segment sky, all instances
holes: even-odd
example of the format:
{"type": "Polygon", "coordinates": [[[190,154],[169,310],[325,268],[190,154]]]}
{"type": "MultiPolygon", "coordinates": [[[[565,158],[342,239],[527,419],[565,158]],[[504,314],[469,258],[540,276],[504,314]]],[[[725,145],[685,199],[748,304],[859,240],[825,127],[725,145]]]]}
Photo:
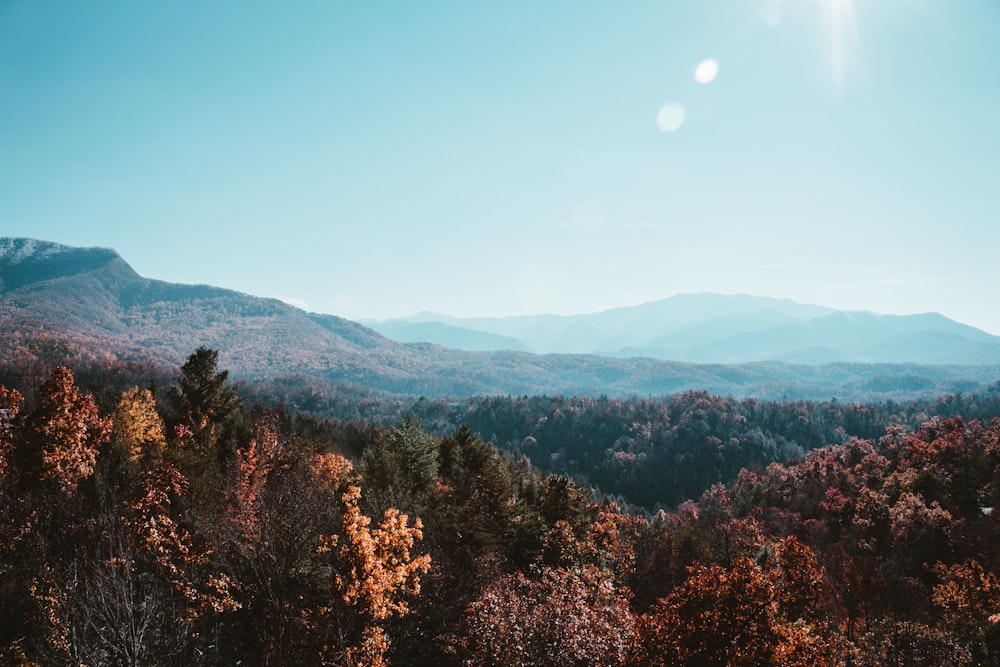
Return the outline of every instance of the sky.
{"type": "Polygon", "coordinates": [[[0,0],[0,235],[114,248],[142,275],[167,281],[221,286],[353,319],[385,319],[427,310],[461,316],[594,312],[692,292],[747,293],[847,309],[902,314],[934,311],[1000,335],[1000,3],[995,0],[533,0],[529,2],[256,0],[0,0]]]}

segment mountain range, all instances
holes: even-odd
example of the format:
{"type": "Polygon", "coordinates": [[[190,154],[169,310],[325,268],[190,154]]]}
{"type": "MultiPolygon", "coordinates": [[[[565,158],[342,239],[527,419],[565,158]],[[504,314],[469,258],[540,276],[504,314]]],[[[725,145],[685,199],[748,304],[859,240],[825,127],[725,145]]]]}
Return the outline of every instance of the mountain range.
{"type": "Polygon", "coordinates": [[[773,361],[802,364],[853,363],[1000,364],[1000,337],[933,313],[906,316],[844,311],[782,299],[706,293],[681,295],[632,307],[615,308],[598,313],[567,316],[544,315],[501,318],[457,318],[425,312],[409,317],[383,321],[365,321],[366,326],[401,342],[429,342],[465,350],[520,350],[538,353],[575,353],[622,357],[642,356],[688,362],[734,364],[773,361]]]}
{"type": "Polygon", "coordinates": [[[0,361],[10,362],[42,336],[68,343],[81,359],[137,361],[176,366],[202,344],[220,351],[220,363],[239,379],[264,380],[297,375],[401,394],[451,398],[479,394],[660,394],[695,389],[737,396],[810,398],[892,396],[973,391],[1000,378],[997,338],[936,315],[905,318],[841,312],[787,301],[713,295],[692,295],[590,316],[515,318],[482,321],[446,320],[423,316],[410,323],[427,338],[438,336],[490,351],[468,351],[426,342],[398,342],[362,324],[334,316],[306,312],[280,301],[204,285],[182,285],[141,277],[114,249],[78,248],[32,239],[0,237],[0,361]],[[810,349],[828,349],[831,356],[842,355],[844,331],[870,331],[855,344],[871,360],[881,344],[889,361],[913,361],[936,341],[940,350],[932,363],[800,363],[810,349]],[[702,363],[623,355],[676,348],[706,356],[712,345],[728,351],[729,359],[768,358],[762,350],[785,350],[769,358],[798,362],[702,363]],[[595,345],[604,346],[618,357],[578,353],[595,345]],[[795,347],[782,347],[774,336],[784,328],[795,347]],[[725,342],[725,322],[746,351],[725,342]],[[559,340],[567,341],[559,354],[551,351],[559,340]],[[683,319],[670,313],[687,312],[683,319]]]}

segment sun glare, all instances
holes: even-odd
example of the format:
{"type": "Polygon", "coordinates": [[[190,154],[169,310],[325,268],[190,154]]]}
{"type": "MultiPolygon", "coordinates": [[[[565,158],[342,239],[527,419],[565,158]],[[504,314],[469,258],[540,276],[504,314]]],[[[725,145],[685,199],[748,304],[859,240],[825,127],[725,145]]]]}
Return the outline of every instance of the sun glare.
{"type": "Polygon", "coordinates": [[[717,61],[713,59],[706,59],[699,63],[694,72],[694,77],[697,83],[704,85],[712,82],[718,74],[719,70],[719,66],[717,61]]]}
{"type": "Polygon", "coordinates": [[[832,49],[831,60],[834,82],[838,88],[842,87],[845,74],[845,65],[847,44],[848,40],[854,40],[857,35],[857,24],[854,0],[822,0],[829,19],[831,33],[832,49]]]}

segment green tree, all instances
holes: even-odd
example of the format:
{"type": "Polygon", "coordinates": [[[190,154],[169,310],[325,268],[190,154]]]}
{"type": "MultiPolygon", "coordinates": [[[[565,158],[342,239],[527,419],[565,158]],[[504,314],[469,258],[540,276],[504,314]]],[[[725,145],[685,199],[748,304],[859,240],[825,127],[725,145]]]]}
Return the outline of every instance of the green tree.
{"type": "Polygon", "coordinates": [[[222,464],[234,455],[238,436],[237,423],[242,402],[235,388],[227,383],[229,373],[225,370],[218,371],[218,351],[200,346],[181,368],[181,376],[177,384],[171,388],[168,397],[170,405],[174,413],[174,424],[184,434],[192,452],[200,464],[208,467],[204,472],[221,472],[222,464]]]}
{"type": "Polygon", "coordinates": [[[438,447],[436,438],[422,430],[419,421],[411,416],[407,416],[400,427],[389,430],[365,450],[358,468],[366,487],[380,490],[377,498],[372,499],[369,505],[375,513],[380,513],[392,506],[424,512],[432,496],[437,491],[438,473],[438,447]]]}

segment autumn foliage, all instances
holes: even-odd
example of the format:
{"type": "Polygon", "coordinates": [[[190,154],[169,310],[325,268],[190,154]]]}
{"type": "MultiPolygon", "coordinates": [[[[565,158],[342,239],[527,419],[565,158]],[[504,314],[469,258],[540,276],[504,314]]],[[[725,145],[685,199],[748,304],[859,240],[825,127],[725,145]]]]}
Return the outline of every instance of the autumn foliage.
{"type": "Polygon", "coordinates": [[[109,417],[101,417],[92,397],[82,393],[74,384],[74,373],[66,367],[56,367],[42,387],[37,407],[26,420],[20,453],[21,469],[42,481],[53,483],[66,495],[73,495],[80,481],[93,474],[99,448],[109,437],[112,421],[109,417]]]}
{"type": "MultiPolygon", "coordinates": [[[[169,388],[79,386],[72,370],[56,366],[27,403],[17,390],[0,387],[0,665],[422,665],[803,667],[813,666],[1000,665],[1000,454],[1000,422],[923,416],[917,425],[884,427],[874,436],[846,435],[829,444],[796,450],[790,442],[817,431],[817,412],[793,405],[746,404],[761,421],[792,413],[786,461],[742,466],[728,484],[717,480],[676,505],[640,507],[587,486],[588,476],[545,475],[525,456],[503,454],[465,427],[436,437],[412,418],[382,426],[317,420],[287,409],[244,405],[211,351],[202,349],[179,370],[178,382],[169,388]]],[[[740,441],[722,443],[713,433],[746,427],[731,401],[697,394],[680,398],[680,411],[595,402],[634,421],[613,433],[597,465],[612,480],[637,482],[655,468],[663,479],[683,477],[686,464],[707,480],[728,468],[740,441]],[[682,440],[699,443],[696,454],[670,447],[682,440]]],[[[551,413],[570,425],[580,415],[551,413]]],[[[535,418],[532,433],[552,428],[535,418]]]]}

